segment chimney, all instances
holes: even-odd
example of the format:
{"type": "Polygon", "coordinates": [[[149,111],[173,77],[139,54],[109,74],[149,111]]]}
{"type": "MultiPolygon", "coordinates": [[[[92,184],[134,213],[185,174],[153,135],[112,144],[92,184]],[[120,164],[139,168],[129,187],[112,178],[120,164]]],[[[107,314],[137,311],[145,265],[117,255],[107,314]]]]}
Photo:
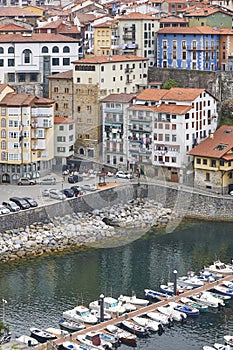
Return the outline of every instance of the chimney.
{"type": "Polygon", "coordinates": [[[209,137],[210,139],[214,139],[214,134],[212,132],[209,137]]]}

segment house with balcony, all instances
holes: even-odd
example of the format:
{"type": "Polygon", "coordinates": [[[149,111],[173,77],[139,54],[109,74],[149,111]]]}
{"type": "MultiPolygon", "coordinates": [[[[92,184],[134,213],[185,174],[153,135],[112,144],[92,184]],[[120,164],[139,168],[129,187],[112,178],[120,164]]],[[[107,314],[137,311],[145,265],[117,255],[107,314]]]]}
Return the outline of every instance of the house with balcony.
{"type": "Polygon", "coordinates": [[[3,84],[0,87],[1,92],[0,99],[0,119],[1,127],[0,140],[1,150],[0,171],[1,175],[0,180],[1,183],[10,183],[16,181],[21,177],[30,177],[35,178],[42,176],[51,171],[54,154],[54,129],[53,125],[54,121],[53,107],[54,101],[49,99],[41,98],[27,94],[16,94],[13,89],[7,85],[3,84]]]}
{"type": "Polygon", "coordinates": [[[148,58],[148,66],[154,66],[156,62],[156,37],[155,33],[159,30],[159,19],[150,13],[151,14],[144,14],[137,12],[133,12],[119,17],[118,16],[119,37],[120,51],[121,49],[122,54],[131,54],[146,58],[148,58]]]}
{"type": "Polygon", "coordinates": [[[67,159],[73,156],[74,154],[75,132],[75,124],[74,120],[70,118],[58,117],[54,117],[54,155],[55,159],[56,167],[60,167],[58,168],[61,169],[62,165],[66,165],[67,161],[67,159]]]}
{"type": "Polygon", "coordinates": [[[114,20],[110,20],[103,23],[100,23],[93,26],[94,32],[94,55],[98,56],[103,55],[115,55],[119,54],[119,39],[118,26],[116,21],[114,20]]]}
{"type": "Polygon", "coordinates": [[[144,168],[144,172],[171,181],[183,181],[192,160],[187,153],[195,145],[216,130],[217,124],[217,99],[215,98],[204,89],[180,88],[171,88],[170,90],[158,89],[146,89],[141,93],[136,96],[135,104],[128,109],[128,116],[130,129],[129,140],[129,156],[133,164],[137,164],[142,168],[144,168]]]}
{"type": "Polygon", "coordinates": [[[128,167],[130,162],[128,151],[128,132],[129,124],[128,119],[127,108],[131,106],[135,98],[135,94],[131,93],[125,94],[121,93],[119,94],[111,94],[101,100],[103,125],[103,163],[125,170],[129,168],[128,167]]]}
{"type": "Polygon", "coordinates": [[[188,8],[183,11],[183,14],[184,18],[188,19],[189,25],[191,27],[202,26],[206,26],[215,27],[219,29],[221,28],[225,28],[232,29],[232,12],[224,10],[223,9],[209,6],[199,8],[201,7],[196,6],[192,8],[188,8]]]}
{"type": "Polygon", "coordinates": [[[176,27],[178,28],[164,28],[158,31],[157,54],[157,66],[161,68],[169,68],[193,70],[216,71],[220,69],[220,49],[219,45],[220,41],[220,32],[214,28],[208,27],[194,27],[182,28],[176,27]]]}
{"type": "Polygon", "coordinates": [[[194,169],[194,186],[199,188],[208,189],[214,192],[224,194],[228,193],[233,190],[233,126],[222,126],[213,133],[210,134],[209,137],[200,143],[187,153],[193,157],[194,161],[193,163],[194,169]]]}

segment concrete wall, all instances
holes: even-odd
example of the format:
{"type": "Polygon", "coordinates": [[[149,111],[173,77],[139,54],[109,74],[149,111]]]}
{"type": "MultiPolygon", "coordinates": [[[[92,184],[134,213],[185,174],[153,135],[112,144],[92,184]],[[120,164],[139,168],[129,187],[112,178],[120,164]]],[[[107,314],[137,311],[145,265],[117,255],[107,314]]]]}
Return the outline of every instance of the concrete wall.
{"type": "Polygon", "coordinates": [[[53,217],[64,216],[74,212],[85,211],[91,212],[95,209],[99,209],[117,204],[124,203],[132,199],[139,197],[143,198],[154,199],[165,207],[172,208],[180,220],[185,217],[189,218],[194,217],[201,219],[214,220],[226,220],[233,221],[233,197],[222,198],[217,196],[205,195],[196,193],[192,193],[192,189],[188,192],[180,189],[178,190],[173,188],[144,183],[140,185],[130,183],[125,185],[89,194],[79,198],[75,198],[67,201],[62,201],[46,206],[7,215],[1,217],[0,226],[0,230],[3,231],[27,226],[36,222],[41,222],[46,223],[51,221],[53,217]],[[8,220],[12,215],[12,219],[8,220]]]}

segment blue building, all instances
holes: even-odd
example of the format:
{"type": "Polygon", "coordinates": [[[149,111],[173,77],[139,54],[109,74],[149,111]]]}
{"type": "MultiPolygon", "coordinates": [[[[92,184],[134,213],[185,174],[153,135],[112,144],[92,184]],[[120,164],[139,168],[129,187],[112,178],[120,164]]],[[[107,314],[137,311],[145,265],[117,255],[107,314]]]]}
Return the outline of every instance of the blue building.
{"type": "Polygon", "coordinates": [[[164,28],[158,31],[157,36],[157,67],[162,68],[168,68],[192,70],[213,71],[220,70],[220,57],[219,48],[220,34],[217,28],[213,28],[206,26],[201,27],[173,28],[164,28]]]}

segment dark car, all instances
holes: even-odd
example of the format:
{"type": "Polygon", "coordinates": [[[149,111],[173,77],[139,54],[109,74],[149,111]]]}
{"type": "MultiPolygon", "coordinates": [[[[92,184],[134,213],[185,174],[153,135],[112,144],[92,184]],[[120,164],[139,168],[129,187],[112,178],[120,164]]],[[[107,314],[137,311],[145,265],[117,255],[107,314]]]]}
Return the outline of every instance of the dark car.
{"type": "Polygon", "coordinates": [[[33,199],[29,197],[24,197],[23,199],[27,202],[29,203],[30,207],[37,207],[38,205],[38,203],[33,199]]]}
{"type": "Polygon", "coordinates": [[[82,181],[83,181],[83,177],[78,175],[71,175],[69,176],[68,177],[68,182],[71,183],[76,183],[82,181]]]}
{"type": "Polygon", "coordinates": [[[20,210],[20,208],[15,202],[11,201],[4,201],[3,203],[2,201],[2,205],[3,205],[7,208],[12,212],[16,212],[20,210]]]}
{"type": "Polygon", "coordinates": [[[77,186],[73,186],[72,185],[71,190],[73,190],[75,196],[79,196],[78,195],[83,193],[82,189],[80,188],[82,187],[77,186]]]}
{"type": "Polygon", "coordinates": [[[18,205],[21,209],[28,209],[30,208],[30,204],[22,198],[15,197],[11,197],[10,200],[11,201],[12,201],[18,205]]]}
{"type": "Polygon", "coordinates": [[[65,188],[67,189],[63,189],[62,191],[65,195],[67,198],[71,198],[74,197],[74,193],[73,189],[69,188],[65,188]]]}

